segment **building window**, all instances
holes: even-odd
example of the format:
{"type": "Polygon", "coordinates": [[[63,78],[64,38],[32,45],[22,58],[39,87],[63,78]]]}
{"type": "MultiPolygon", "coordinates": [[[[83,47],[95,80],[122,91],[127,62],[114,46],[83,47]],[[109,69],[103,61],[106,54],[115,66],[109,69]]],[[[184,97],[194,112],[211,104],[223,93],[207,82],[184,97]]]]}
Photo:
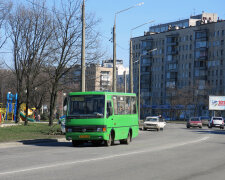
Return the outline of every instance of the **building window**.
{"type": "Polygon", "coordinates": [[[186,45],[186,50],[188,50],[188,45],[186,45]]]}

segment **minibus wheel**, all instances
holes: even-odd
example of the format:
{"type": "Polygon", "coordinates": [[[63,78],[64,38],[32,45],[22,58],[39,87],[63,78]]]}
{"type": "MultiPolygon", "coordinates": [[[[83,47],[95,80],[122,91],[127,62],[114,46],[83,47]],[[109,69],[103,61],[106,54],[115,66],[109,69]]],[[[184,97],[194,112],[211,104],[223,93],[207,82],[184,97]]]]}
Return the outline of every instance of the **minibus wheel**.
{"type": "Polygon", "coordinates": [[[110,140],[105,140],[105,144],[107,147],[111,146],[112,142],[112,137],[110,132],[109,139],[110,140]]]}
{"type": "Polygon", "coordinates": [[[120,144],[128,144],[126,145],[130,144],[132,136],[131,138],[131,132],[129,131],[127,139],[120,140],[120,144]]]}
{"type": "Polygon", "coordinates": [[[129,131],[127,139],[125,140],[125,144],[128,144],[126,145],[130,144],[131,140],[131,135],[130,131],[129,131]]]}

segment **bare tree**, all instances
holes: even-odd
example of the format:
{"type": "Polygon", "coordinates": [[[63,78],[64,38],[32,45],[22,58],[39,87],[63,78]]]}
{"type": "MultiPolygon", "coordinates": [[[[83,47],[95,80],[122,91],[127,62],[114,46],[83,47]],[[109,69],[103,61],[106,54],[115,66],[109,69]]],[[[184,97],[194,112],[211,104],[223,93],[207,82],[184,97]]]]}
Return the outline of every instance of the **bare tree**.
{"type": "Polygon", "coordinates": [[[31,106],[36,108],[37,112],[40,113],[40,110],[43,104],[48,104],[49,102],[50,96],[49,91],[49,87],[50,85],[48,80],[49,78],[48,74],[45,73],[42,69],[37,77],[33,83],[33,89],[30,93],[30,102],[31,106]]]}
{"type": "MultiPolygon", "coordinates": [[[[50,39],[52,34],[52,23],[51,16],[46,12],[45,8],[37,7],[28,7],[20,6],[16,8],[15,12],[12,12],[9,18],[9,22],[11,38],[13,45],[13,53],[14,71],[16,75],[17,79],[18,105],[18,110],[22,102],[21,98],[24,93],[24,88],[26,95],[26,114],[28,114],[28,110],[30,93],[35,87],[34,82],[40,71],[40,70],[44,65],[45,59],[49,54],[51,50],[49,47],[50,43],[50,39]]],[[[27,117],[24,124],[27,125],[27,117]]],[[[17,112],[17,120],[19,116],[17,112]]]]}
{"type": "Polygon", "coordinates": [[[5,2],[2,0],[0,0],[0,33],[1,31],[0,36],[0,48],[2,48],[2,47],[6,41],[7,39],[7,37],[5,33],[4,34],[2,30],[3,28],[4,24],[5,26],[5,22],[10,12],[12,7],[12,3],[10,2],[5,2]],[[3,33],[4,35],[4,36],[2,35],[3,33]]]}
{"type": "MultiPolygon", "coordinates": [[[[49,59],[49,63],[50,67],[47,68],[49,74],[51,86],[50,92],[51,92],[50,102],[50,106],[49,125],[51,126],[53,123],[54,112],[56,104],[57,92],[61,90],[63,83],[62,78],[73,68],[80,62],[81,46],[81,7],[81,2],[77,0],[73,1],[68,0],[65,4],[61,3],[62,11],[53,10],[55,19],[54,24],[54,34],[55,42],[53,48],[57,50],[54,53],[49,59]]],[[[93,29],[97,22],[92,18],[87,18],[86,27],[87,34],[86,39],[86,48],[87,56],[86,60],[94,61],[93,60],[99,58],[98,47],[98,42],[97,37],[99,36],[95,33],[93,36],[93,29]]]]}

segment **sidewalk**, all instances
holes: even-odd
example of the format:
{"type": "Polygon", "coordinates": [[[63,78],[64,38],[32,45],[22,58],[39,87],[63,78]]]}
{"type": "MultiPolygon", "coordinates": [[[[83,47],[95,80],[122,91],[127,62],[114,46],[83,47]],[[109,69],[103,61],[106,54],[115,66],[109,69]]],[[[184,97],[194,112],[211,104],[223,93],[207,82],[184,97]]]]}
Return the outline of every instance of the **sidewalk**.
{"type": "Polygon", "coordinates": [[[27,140],[12,142],[0,143],[0,149],[5,148],[19,147],[24,146],[30,144],[30,145],[34,144],[32,145],[43,143],[49,143],[64,142],[70,142],[68,141],[64,138],[59,138],[57,139],[41,139],[27,140]]]}

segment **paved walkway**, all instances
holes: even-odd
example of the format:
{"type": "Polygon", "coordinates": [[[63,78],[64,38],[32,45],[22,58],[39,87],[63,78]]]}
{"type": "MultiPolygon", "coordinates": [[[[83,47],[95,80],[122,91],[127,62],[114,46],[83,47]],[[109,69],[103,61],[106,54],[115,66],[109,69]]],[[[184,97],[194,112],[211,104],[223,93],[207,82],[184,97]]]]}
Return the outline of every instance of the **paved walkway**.
{"type": "Polygon", "coordinates": [[[41,139],[27,140],[12,142],[10,142],[0,143],[0,149],[3,148],[17,147],[22,146],[29,144],[33,144],[48,143],[64,142],[70,142],[68,141],[64,138],[59,138],[57,139],[41,139]]]}

